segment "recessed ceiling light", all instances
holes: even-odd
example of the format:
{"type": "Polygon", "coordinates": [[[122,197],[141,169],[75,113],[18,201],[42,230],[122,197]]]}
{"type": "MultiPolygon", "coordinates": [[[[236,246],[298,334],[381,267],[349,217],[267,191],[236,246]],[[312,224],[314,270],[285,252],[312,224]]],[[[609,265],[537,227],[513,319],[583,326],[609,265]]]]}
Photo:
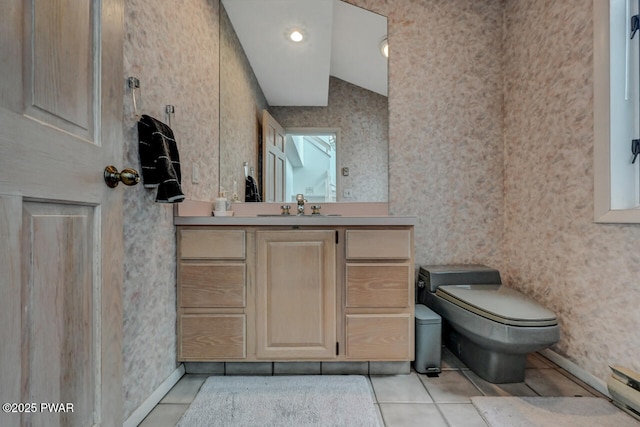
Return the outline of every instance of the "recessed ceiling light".
{"type": "Polygon", "coordinates": [[[289,37],[292,41],[297,42],[301,42],[304,38],[303,34],[299,31],[297,30],[293,30],[289,35],[289,37]]]}
{"type": "Polygon", "coordinates": [[[379,46],[381,54],[386,58],[388,58],[389,54],[389,50],[387,38],[386,37],[381,41],[379,46]]]}

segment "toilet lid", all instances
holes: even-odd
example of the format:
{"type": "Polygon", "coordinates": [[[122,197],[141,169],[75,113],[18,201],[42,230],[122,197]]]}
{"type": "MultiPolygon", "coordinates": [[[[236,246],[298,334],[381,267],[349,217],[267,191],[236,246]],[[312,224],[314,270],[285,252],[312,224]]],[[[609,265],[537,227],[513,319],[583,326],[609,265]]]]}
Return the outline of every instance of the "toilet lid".
{"type": "Polygon", "coordinates": [[[520,326],[550,326],[557,325],[557,320],[554,313],[514,289],[501,285],[448,285],[438,287],[436,294],[444,299],[479,315],[507,325],[520,326]]]}

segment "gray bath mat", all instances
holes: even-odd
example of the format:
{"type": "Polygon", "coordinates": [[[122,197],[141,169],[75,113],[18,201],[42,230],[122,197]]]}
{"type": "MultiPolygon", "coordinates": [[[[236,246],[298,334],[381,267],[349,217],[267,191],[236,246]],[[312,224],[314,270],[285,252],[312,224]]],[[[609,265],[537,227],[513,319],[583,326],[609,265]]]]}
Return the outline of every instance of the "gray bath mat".
{"type": "Polygon", "coordinates": [[[639,422],[604,399],[592,397],[472,397],[471,400],[473,404],[491,427],[602,427],[606,426],[625,427],[640,427],[639,422]]]}
{"type": "Polygon", "coordinates": [[[252,376],[248,377],[236,376],[209,377],[205,382],[194,400],[178,423],[178,427],[251,426],[336,426],[365,427],[380,426],[370,384],[365,377],[353,375],[341,376],[252,376]]]}

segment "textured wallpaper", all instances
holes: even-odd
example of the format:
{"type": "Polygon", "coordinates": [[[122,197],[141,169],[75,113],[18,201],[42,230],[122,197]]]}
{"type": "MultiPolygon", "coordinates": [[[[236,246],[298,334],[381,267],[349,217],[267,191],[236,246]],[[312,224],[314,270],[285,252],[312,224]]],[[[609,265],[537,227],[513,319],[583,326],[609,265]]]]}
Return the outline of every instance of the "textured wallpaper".
{"type": "Polygon", "coordinates": [[[389,188],[390,213],[397,215],[416,215],[418,219],[415,235],[417,264],[482,262],[498,268],[502,268],[503,206],[502,74],[502,24],[503,2],[499,0],[412,0],[400,2],[390,2],[383,0],[354,0],[348,2],[387,16],[390,53],[389,66],[389,188]]]}
{"type": "MultiPolygon", "coordinates": [[[[592,10],[590,1],[514,0],[353,0],[349,2],[389,17],[389,202],[392,215],[416,215],[416,264],[477,262],[500,268],[507,283],[521,289],[558,313],[563,338],[554,349],[603,381],[608,377],[608,364],[620,364],[639,371],[638,334],[640,327],[640,266],[637,253],[640,226],[593,224],[593,127],[592,10]]],[[[175,2],[155,1],[152,9],[142,0],[126,0],[125,76],[136,75],[142,80],[141,105],[145,112],[161,116],[165,103],[176,104],[175,128],[184,162],[200,164],[200,185],[191,185],[188,165],[185,189],[189,198],[211,200],[217,192],[217,48],[217,5],[216,1],[190,0],[175,8],[175,2]]],[[[127,414],[139,405],[175,367],[175,241],[170,208],[154,204],[152,194],[140,187],[125,192],[126,213],[125,324],[125,389],[127,414]]],[[[124,99],[126,164],[136,164],[137,156],[129,98],[124,99]]]]}
{"type": "Polygon", "coordinates": [[[416,240],[416,263],[479,262],[500,268],[507,283],[525,292],[558,313],[562,337],[555,350],[604,382],[610,374],[609,364],[618,364],[640,371],[639,351],[640,301],[638,240],[640,229],[637,225],[609,225],[593,223],[593,19],[592,2],[540,0],[469,1],[417,0],[391,4],[383,0],[352,0],[356,4],[389,16],[390,72],[390,209],[393,214],[417,215],[416,240]]]}
{"type": "Polygon", "coordinates": [[[639,226],[595,224],[593,220],[593,17],[592,2],[577,0],[558,2],[553,0],[524,2],[506,1],[505,22],[505,260],[508,282],[532,295],[559,314],[562,337],[555,349],[587,371],[605,381],[611,373],[607,365],[619,364],[640,372],[640,285],[639,226]]]}
{"type": "MultiPolygon", "coordinates": [[[[175,114],[170,121],[178,145],[183,172],[183,191],[189,199],[211,200],[217,192],[218,128],[219,103],[218,88],[218,0],[186,0],[178,4],[169,0],[125,0],[124,78],[134,76],[140,79],[141,87],[137,101],[139,112],[166,122],[165,105],[175,105],[175,114]],[[193,164],[199,168],[199,184],[191,184],[193,164]]],[[[176,369],[176,256],[172,206],[155,203],[155,191],[138,186],[124,190],[125,277],[123,290],[124,322],[124,403],[125,419],[176,369]]],[[[124,101],[124,127],[125,165],[139,168],[137,131],[130,93],[127,89],[124,101]]]]}

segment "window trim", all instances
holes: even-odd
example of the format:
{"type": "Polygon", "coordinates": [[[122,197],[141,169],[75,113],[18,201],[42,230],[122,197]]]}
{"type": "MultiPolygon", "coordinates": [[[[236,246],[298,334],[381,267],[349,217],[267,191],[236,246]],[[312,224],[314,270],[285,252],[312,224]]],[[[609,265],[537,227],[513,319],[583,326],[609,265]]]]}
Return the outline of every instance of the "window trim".
{"type": "Polygon", "coordinates": [[[594,221],[598,223],[640,223],[640,209],[613,209],[611,201],[611,168],[610,113],[610,50],[609,46],[610,40],[610,20],[609,1],[593,0],[594,39],[593,64],[594,93],[593,110],[594,132],[594,221]]]}

